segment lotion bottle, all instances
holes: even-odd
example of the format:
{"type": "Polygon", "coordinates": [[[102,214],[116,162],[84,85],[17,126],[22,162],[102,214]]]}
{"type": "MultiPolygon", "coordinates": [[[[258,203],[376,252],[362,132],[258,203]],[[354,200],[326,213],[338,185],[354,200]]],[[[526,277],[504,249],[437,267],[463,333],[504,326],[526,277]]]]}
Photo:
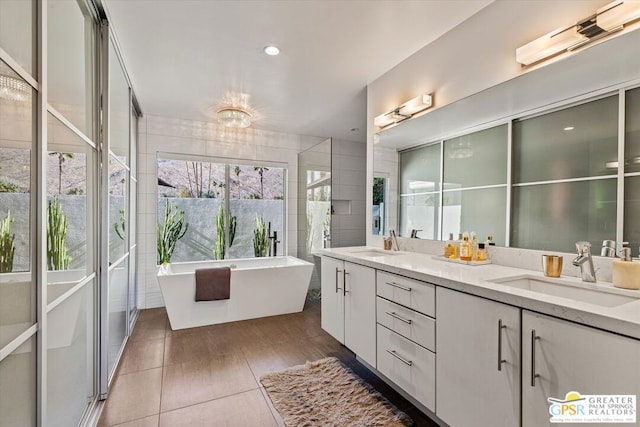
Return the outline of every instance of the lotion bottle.
{"type": "Polygon", "coordinates": [[[627,289],[640,290],[640,262],[634,262],[631,257],[631,252],[630,248],[623,248],[621,254],[621,258],[613,261],[613,273],[612,282],[615,287],[627,289]]]}

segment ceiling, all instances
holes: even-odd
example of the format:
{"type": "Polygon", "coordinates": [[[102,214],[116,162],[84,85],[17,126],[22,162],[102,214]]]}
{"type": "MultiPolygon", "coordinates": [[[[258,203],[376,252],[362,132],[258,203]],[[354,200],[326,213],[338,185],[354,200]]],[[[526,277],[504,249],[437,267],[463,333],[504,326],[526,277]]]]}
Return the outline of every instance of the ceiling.
{"type": "Polygon", "coordinates": [[[366,136],[366,85],[421,48],[459,24],[489,4],[493,0],[423,1],[388,0],[310,0],[304,1],[244,0],[103,0],[111,21],[138,100],[144,113],[195,120],[214,120],[210,110],[219,107],[228,94],[246,93],[250,95],[250,105],[256,113],[253,127],[281,132],[364,141],[366,136]],[[282,52],[276,57],[268,57],[262,49],[269,44],[277,45],[282,52]]]}

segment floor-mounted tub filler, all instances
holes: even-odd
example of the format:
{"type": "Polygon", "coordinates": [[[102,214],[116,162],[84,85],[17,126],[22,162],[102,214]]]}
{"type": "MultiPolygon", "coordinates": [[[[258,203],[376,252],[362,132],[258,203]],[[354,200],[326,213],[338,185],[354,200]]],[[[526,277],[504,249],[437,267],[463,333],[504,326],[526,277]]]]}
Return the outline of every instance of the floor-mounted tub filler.
{"type": "Polygon", "coordinates": [[[160,266],[157,277],[163,296],[171,327],[174,330],[297,312],[302,312],[314,264],[289,256],[276,257],[194,262],[172,263],[166,268],[160,266]],[[230,299],[226,300],[195,302],[195,269],[212,267],[231,267],[230,292],[230,299]]]}

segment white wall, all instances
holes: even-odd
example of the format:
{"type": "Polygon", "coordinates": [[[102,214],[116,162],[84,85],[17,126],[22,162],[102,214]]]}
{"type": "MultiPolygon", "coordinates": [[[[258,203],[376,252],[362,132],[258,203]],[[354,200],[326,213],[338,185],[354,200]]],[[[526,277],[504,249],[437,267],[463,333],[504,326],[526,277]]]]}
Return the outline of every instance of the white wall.
{"type": "MultiPolygon", "coordinates": [[[[419,118],[397,125],[397,131],[404,126],[414,128],[418,122],[429,124],[422,136],[432,138],[513,114],[592,92],[631,80],[640,78],[640,62],[637,48],[640,31],[626,32],[571,53],[566,54],[532,67],[522,68],[515,60],[516,48],[550,31],[585,18],[610,1],[496,1],[436,41],[420,50],[369,85],[367,96],[367,182],[371,182],[374,168],[373,140],[376,130],[372,118],[424,92],[434,92],[434,107],[419,118]],[[508,81],[507,90],[486,90],[508,81]],[[551,91],[547,83],[554,83],[551,91]]],[[[379,244],[378,239],[367,233],[367,244],[379,244]]],[[[367,206],[372,202],[372,190],[367,186],[367,206]]],[[[367,221],[371,222],[371,213],[367,209],[367,221]]]]}
{"type": "Polygon", "coordinates": [[[214,123],[147,115],[139,121],[138,162],[138,236],[137,259],[138,303],[140,308],[149,308],[163,306],[164,302],[156,279],[156,258],[157,152],[273,162],[284,162],[288,164],[287,215],[287,245],[289,255],[297,255],[297,157],[299,152],[323,141],[325,138],[312,137],[267,131],[250,128],[236,131],[231,131],[218,127],[214,123]]]}

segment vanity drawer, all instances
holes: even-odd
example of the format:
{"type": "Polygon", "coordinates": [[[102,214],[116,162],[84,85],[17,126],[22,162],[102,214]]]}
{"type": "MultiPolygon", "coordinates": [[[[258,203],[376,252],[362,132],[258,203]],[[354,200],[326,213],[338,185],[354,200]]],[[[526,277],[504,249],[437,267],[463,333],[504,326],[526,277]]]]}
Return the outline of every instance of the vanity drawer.
{"type": "Polygon", "coordinates": [[[378,324],[377,329],[377,370],[429,409],[435,413],[435,354],[399,335],[383,326],[378,324]]]}
{"type": "Polygon", "coordinates": [[[379,297],[377,297],[377,322],[382,325],[432,351],[436,351],[435,346],[435,320],[422,314],[379,297]]]}
{"type": "Polygon", "coordinates": [[[377,271],[377,276],[376,280],[377,288],[377,295],[389,300],[410,308],[432,317],[435,317],[435,286],[431,284],[426,283],[381,271],[377,271]]]}

